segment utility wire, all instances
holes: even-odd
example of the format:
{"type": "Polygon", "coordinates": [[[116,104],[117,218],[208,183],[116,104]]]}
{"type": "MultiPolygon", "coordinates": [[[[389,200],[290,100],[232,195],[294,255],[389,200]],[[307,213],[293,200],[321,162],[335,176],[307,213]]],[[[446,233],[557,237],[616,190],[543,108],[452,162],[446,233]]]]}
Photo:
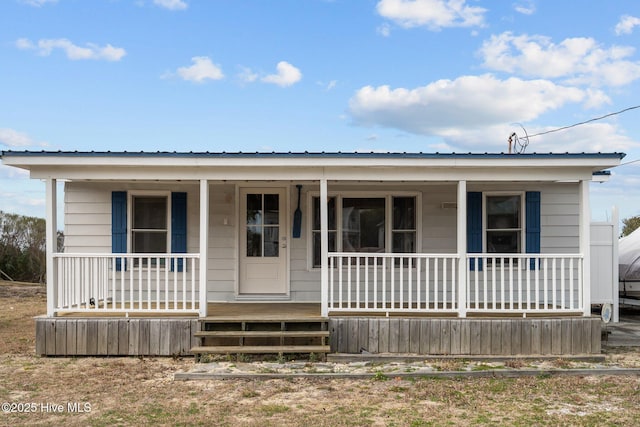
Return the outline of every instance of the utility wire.
{"type": "Polygon", "coordinates": [[[530,138],[547,134],[564,130],[575,127],[606,118],[620,114],[628,111],[640,108],[640,104],[635,106],[626,108],[622,110],[604,115],[599,117],[594,118],[581,122],[566,126],[546,131],[538,133],[533,135],[529,135],[528,138],[530,138]]]}

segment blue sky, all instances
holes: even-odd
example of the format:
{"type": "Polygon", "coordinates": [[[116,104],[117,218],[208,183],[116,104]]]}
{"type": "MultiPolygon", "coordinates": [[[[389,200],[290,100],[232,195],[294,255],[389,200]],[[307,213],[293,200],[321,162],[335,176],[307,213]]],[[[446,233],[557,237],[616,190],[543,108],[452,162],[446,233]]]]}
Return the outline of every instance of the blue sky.
{"type": "MultiPolygon", "coordinates": [[[[0,11],[0,150],[337,151],[505,152],[510,133],[533,135],[640,105],[640,1],[601,1],[371,0],[1,0],[0,11]]],[[[640,159],[640,109],[633,110],[566,130],[530,138],[526,152],[621,151],[627,153],[624,163],[640,159]]],[[[640,165],[640,161],[615,169],[609,183],[592,185],[593,220],[605,219],[612,205],[618,205],[622,218],[640,214],[640,165]]],[[[0,165],[0,210],[44,217],[44,185],[11,168],[0,165]]]]}

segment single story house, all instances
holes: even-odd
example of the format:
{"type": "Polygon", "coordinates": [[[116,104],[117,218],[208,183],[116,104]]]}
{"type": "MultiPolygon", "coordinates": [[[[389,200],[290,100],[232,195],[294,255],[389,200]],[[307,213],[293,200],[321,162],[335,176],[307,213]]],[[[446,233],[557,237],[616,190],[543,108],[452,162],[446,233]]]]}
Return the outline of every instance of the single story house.
{"type": "Polygon", "coordinates": [[[600,319],[591,316],[590,277],[590,218],[589,183],[607,176],[607,170],[620,164],[623,153],[393,153],[297,152],[293,153],[4,151],[3,164],[29,170],[31,178],[45,180],[47,243],[56,242],[57,182],[64,182],[64,252],[56,252],[55,244],[47,244],[47,313],[36,321],[37,352],[44,355],[119,354],[135,355],[242,352],[346,352],[444,354],[583,354],[600,352],[600,319]]]}

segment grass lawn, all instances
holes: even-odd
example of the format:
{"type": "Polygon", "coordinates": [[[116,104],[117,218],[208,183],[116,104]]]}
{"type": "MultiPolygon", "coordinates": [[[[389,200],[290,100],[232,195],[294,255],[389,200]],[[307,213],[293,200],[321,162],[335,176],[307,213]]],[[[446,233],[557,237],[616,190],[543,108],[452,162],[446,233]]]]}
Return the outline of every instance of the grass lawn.
{"type": "MultiPolygon", "coordinates": [[[[127,425],[330,426],[530,425],[640,425],[640,380],[639,376],[532,377],[513,379],[436,379],[422,378],[410,380],[382,377],[363,380],[313,378],[313,379],[173,381],[174,372],[188,369],[195,363],[191,358],[41,358],[34,355],[34,316],[45,313],[45,295],[42,286],[0,284],[0,401],[12,404],[10,413],[0,413],[0,425],[14,426],[27,425],[104,426],[127,425]]],[[[637,347],[607,356],[629,366],[638,366],[637,347]]]]}

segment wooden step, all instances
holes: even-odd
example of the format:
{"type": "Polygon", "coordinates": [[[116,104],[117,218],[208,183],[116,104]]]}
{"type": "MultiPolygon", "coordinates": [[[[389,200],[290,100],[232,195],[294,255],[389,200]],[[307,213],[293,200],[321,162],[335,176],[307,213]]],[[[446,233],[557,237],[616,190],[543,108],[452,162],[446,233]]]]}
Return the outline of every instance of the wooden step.
{"type": "Polygon", "coordinates": [[[270,337],[325,337],[329,337],[329,331],[198,331],[194,333],[194,337],[270,337]]]}
{"type": "Polygon", "coordinates": [[[271,318],[263,316],[252,317],[251,315],[240,315],[236,317],[227,317],[199,318],[198,320],[201,324],[208,323],[283,323],[327,323],[329,319],[325,317],[305,317],[299,318],[293,317],[289,318],[280,316],[275,316],[271,318]]]}
{"type": "Polygon", "coordinates": [[[199,346],[191,348],[191,354],[223,354],[246,353],[256,354],[277,353],[313,353],[324,354],[330,352],[330,347],[327,345],[293,345],[289,346],[285,345],[286,346],[199,346]]]}

